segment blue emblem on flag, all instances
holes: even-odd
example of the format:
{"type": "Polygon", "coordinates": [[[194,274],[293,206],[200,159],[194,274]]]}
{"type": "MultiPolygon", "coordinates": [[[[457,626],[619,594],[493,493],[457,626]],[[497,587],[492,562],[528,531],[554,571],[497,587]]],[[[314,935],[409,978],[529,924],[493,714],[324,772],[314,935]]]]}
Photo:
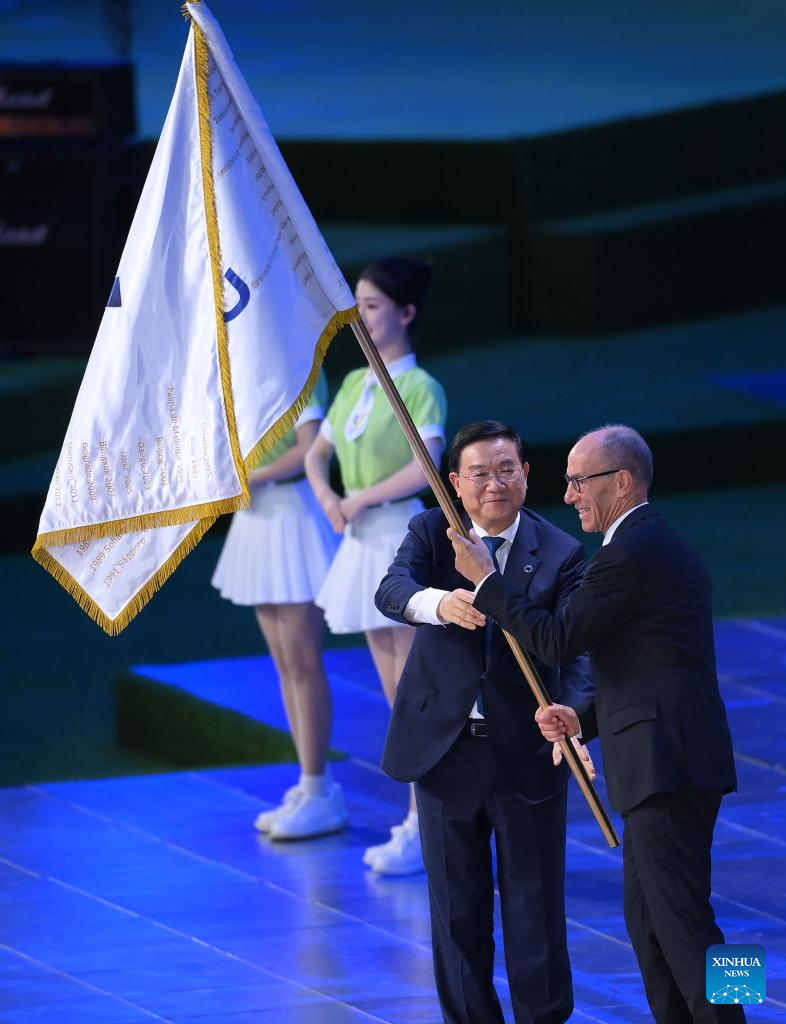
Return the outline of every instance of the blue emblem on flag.
{"type": "Polygon", "coordinates": [[[250,299],[250,290],[244,281],[229,267],[224,276],[228,281],[237,291],[239,295],[238,301],[232,309],[224,313],[224,320],[227,323],[237,317],[246,307],[250,299]]]}

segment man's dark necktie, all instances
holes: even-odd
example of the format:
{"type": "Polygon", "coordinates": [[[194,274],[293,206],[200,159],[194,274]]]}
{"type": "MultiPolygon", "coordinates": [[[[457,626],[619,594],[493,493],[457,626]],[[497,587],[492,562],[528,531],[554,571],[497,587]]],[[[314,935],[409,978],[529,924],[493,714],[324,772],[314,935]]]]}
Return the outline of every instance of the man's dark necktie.
{"type": "MultiPolygon", "coordinates": [[[[499,564],[497,558],[497,551],[504,542],[506,538],[498,536],[484,536],[482,539],[490,554],[495,570],[500,571],[499,564]]],[[[490,662],[495,624],[491,618],[487,618],[485,629],[484,664],[486,670],[490,662]]],[[[485,715],[482,693],[479,689],[477,703],[478,710],[481,715],[485,715]]]]}

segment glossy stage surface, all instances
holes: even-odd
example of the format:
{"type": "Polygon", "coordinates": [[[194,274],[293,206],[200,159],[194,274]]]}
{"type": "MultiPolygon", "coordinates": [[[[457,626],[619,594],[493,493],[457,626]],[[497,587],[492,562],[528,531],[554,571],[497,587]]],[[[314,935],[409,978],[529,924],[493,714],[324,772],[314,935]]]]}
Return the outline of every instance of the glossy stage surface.
{"type": "MultiPolygon", "coordinates": [[[[336,703],[335,746],[350,756],[332,767],[344,790],[352,819],[348,832],[316,841],[276,845],[253,832],[252,821],[296,779],[296,767],[230,768],[111,780],[33,785],[0,792],[0,1024],[141,1024],[163,1020],[193,1024],[348,1024],[378,1022],[430,1024],[441,1020],[433,989],[425,878],[380,878],[361,864],[362,851],[403,816],[407,793],[377,768],[387,715],[366,651],[329,651],[328,662],[336,703]]],[[[715,839],[714,903],[729,943],[759,943],[767,953],[767,1001],[749,1008],[748,1020],[759,1024],[786,1021],[786,620],[722,622],[718,627],[719,663],[737,751],[740,792],[725,799],[715,839]]],[[[568,843],[568,915],[576,995],[575,1022],[642,1024],[650,1018],[621,915],[621,851],[609,849],[572,783],[568,843]]],[[[275,724],[282,722],[270,661],[262,658],[145,668],[145,673],[275,724]]],[[[496,976],[508,1019],[512,1020],[500,950],[496,976]]]]}

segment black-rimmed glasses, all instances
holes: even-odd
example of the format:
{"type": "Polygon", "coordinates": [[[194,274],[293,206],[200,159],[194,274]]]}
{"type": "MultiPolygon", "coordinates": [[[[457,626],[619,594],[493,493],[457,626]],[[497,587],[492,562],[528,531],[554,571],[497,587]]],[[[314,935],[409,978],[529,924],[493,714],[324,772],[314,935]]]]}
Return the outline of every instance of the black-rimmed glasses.
{"type": "Polygon", "coordinates": [[[499,483],[505,485],[516,482],[521,476],[523,472],[523,466],[508,466],[489,471],[485,470],[471,471],[467,474],[456,474],[459,478],[467,480],[477,487],[483,487],[487,486],[491,479],[495,479],[499,483]]]}
{"type": "Polygon", "coordinates": [[[568,474],[564,474],[564,478],[568,486],[573,486],[578,493],[581,493],[581,484],[586,481],[595,478],[610,475],[620,471],[619,469],[611,469],[609,470],[590,474],[580,475],[580,476],[568,474]]]}

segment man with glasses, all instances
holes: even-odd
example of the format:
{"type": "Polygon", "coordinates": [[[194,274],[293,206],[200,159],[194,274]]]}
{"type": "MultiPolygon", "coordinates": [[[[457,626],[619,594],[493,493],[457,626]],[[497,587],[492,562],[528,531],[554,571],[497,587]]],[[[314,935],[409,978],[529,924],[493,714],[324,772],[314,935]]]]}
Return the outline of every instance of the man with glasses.
{"type": "Polygon", "coordinates": [[[613,425],[585,434],[569,452],[564,500],[576,509],[584,532],[603,532],[603,545],[591,561],[580,587],[556,610],[537,605],[508,575],[500,576],[480,541],[468,542],[451,530],[458,571],[478,585],[472,608],[492,616],[526,648],[549,665],[561,665],[586,649],[596,672],[597,697],[589,702],[556,704],[536,714],[543,735],[551,741],[565,736],[600,737],[610,803],[624,817],[624,905],[626,925],[639,963],[650,1007],[657,1024],[744,1022],[741,1006],[711,1004],[705,995],[705,959],[707,947],[725,942],[710,905],[712,837],[722,795],[737,788],[731,739],[716,676],[710,581],[706,566],[650,505],[648,495],[653,473],[651,451],[642,437],[628,426],[613,425]]]}
{"type": "MultiPolygon", "coordinates": [[[[490,835],[494,834],[508,978],[516,1022],[526,1024],[562,1024],[572,1013],[573,997],[566,938],[564,880],[567,767],[543,738],[533,718],[537,704],[500,630],[473,609],[466,579],[456,572],[445,516],[439,508],[416,515],[376,596],[377,608],[387,616],[419,626],[398,687],[382,763],[392,778],[415,782],[424,863],[428,874],[435,976],[444,1018],[450,1024],[502,1024],[504,1018],[494,986],[494,888],[490,835]]],[[[449,451],[450,479],[463,506],[465,523],[487,542],[501,571],[541,606],[556,612],[579,585],[586,564],[582,546],[524,506],[529,468],[521,438],[511,427],[494,420],[465,426],[455,437],[449,451]]],[[[579,654],[557,670],[538,665],[553,700],[582,703],[591,699],[593,684],[587,658],[579,654]]]]}

